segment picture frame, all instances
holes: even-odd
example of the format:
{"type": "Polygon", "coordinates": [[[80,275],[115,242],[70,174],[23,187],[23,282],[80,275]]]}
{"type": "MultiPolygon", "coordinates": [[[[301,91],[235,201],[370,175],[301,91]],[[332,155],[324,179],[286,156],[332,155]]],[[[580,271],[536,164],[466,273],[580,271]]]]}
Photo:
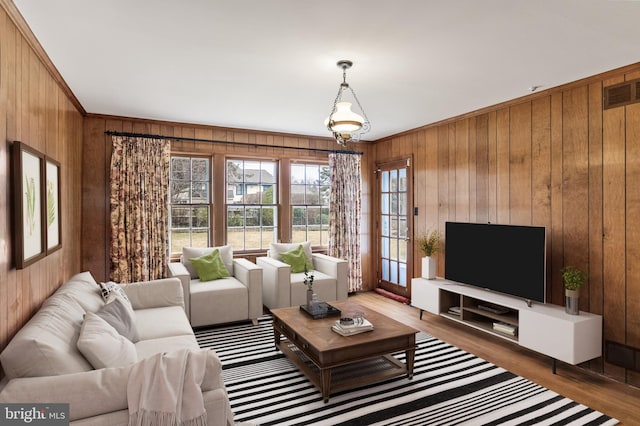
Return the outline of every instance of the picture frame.
{"type": "Polygon", "coordinates": [[[17,141],[13,143],[13,185],[14,197],[15,263],[17,269],[22,269],[46,256],[46,247],[45,222],[43,213],[44,195],[44,155],[36,150],[21,142],[17,141]]]}
{"type": "Polygon", "coordinates": [[[46,254],[49,255],[62,247],[61,234],[61,212],[60,163],[45,155],[45,201],[43,210],[44,212],[46,228],[46,254]]]}

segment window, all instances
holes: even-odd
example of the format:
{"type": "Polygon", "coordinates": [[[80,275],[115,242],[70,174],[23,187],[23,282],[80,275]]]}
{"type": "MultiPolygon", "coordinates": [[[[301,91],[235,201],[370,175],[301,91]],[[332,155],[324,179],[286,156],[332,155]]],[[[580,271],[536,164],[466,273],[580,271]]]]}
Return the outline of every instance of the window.
{"type": "Polygon", "coordinates": [[[330,189],[329,180],[329,166],[317,164],[292,164],[291,169],[291,178],[290,193],[292,213],[292,242],[299,242],[310,241],[315,246],[326,246],[328,242],[330,189]]]}
{"type": "Polygon", "coordinates": [[[227,244],[231,244],[235,250],[251,250],[268,249],[269,243],[276,242],[277,236],[277,163],[268,161],[242,160],[227,160],[226,164],[227,206],[227,244]]]}
{"type": "Polygon", "coordinates": [[[170,170],[170,242],[171,252],[181,252],[183,247],[208,247],[210,239],[210,214],[211,210],[210,199],[211,175],[210,160],[206,158],[179,156],[171,157],[170,170]]]}

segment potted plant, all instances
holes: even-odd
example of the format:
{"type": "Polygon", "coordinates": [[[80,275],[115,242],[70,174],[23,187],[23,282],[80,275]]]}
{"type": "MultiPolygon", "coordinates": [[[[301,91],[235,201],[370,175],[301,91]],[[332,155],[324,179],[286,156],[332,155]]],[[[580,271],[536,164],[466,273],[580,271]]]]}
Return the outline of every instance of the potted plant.
{"type": "Polygon", "coordinates": [[[562,278],[565,289],[565,309],[568,314],[575,315],[579,315],[579,290],[582,285],[587,282],[587,274],[578,268],[568,265],[562,269],[562,278]]]}
{"type": "Polygon", "coordinates": [[[424,255],[422,259],[422,277],[428,279],[435,279],[436,275],[436,259],[432,257],[435,254],[440,250],[441,237],[438,230],[430,230],[428,229],[419,235],[416,239],[418,245],[424,255]]]}
{"type": "Polygon", "coordinates": [[[313,273],[309,273],[309,272],[305,263],[304,272],[304,278],[303,282],[307,288],[307,307],[311,309],[311,304],[313,296],[313,285],[314,277],[313,273]]]}

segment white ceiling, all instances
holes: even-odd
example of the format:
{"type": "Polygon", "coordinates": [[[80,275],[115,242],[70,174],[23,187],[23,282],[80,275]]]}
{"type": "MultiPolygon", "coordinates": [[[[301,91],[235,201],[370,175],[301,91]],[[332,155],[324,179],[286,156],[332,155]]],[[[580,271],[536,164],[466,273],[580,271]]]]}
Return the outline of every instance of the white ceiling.
{"type": "Polygon", "coordinates": [[[98,1],[76,0],[13,0],[86,112],[318,136],[329,136],[323,124],[330,111],[342,76],[336,60],[349,59],[355,63],[346,75],[373,125],[364,139],[373,140],[528,94],[530,86],[541,86],[541,90],[640,61],[640,0],[289,0],[118,0],[98,1]]]}

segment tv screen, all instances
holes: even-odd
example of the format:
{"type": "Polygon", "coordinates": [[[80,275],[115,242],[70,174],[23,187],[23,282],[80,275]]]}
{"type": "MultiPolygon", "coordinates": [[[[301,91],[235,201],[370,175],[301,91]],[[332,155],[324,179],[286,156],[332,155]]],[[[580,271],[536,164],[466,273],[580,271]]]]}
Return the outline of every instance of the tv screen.
{"type": "Polygon", "coordinates": [[[532,301],[545,302],[546,274],[545,227],[451,222],[445,222],[445,279],[471,285],[532,301]]]}

